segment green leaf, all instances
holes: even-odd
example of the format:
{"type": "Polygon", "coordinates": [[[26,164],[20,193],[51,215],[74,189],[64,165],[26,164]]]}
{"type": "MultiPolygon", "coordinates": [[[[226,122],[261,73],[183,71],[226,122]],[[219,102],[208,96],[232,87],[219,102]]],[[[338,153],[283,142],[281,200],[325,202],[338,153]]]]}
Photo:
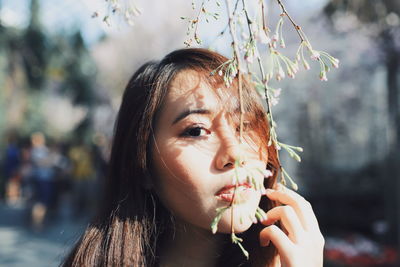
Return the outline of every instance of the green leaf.
{"type": "Polygon", "coordinates": [[[215,234],[217,232],[218,228],[218,224],[223,214],[223,212],[229,208],[231,207],[229,206],[225,207],[219,208],[216,209],[217,214],[216,216],[213,220],[211,224],[211,229],[213,234],[215,234]]]}
{"type": "Polygon", "coordinates": [[[243,247],[241,243],[243,240],[243,239],[236,236],[235,233],[232,233],[231,236],[232,243],[237,244],[246,258],[249,259],[249,254],[247,250],[243,247]]]}
{"type": "Polygon", "coordinates": [[[281,168],[282,172],[284,175],[285,176],[288,178],[291,184],[291,187],[296,191],[298,190],[298,186],[286,171],[284,168],[281,168]]]}

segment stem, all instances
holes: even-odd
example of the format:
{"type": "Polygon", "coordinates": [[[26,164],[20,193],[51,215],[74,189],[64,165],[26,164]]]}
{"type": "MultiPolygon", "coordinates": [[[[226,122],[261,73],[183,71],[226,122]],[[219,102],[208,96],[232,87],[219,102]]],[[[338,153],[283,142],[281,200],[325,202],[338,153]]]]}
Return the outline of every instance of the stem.
{"type": "Polygon", "coordinates": [[[301,27],[297,24],[296,24],[292,18],[288,13],[286,10],[286,9],[281,0],[276,0],[281,8],[283,14],[286,15],[294,27],[296,31],[300,38],[301,42],[305,41],[305,40],[302,34],[301,27]]]}
{"type": "Polygon", "coordinates": [[[240,135],[239,137],[240,143],[243,143],[243,121],[244,111],[243,107],[242,86],[242,80],[241,65],[242,67],[240,54],[238,46],[238,41],[236,37],[234,25],[233,16],[234,15],[231,11],[230,1],[226,0],[227,10],[229,18],[229,27],[233,42],[232,43],[234,51],[234,58],[235,58],[237,62],[238,76],[238,89],[239,93],[240,111],[240,135]]]}
{"type": "Polygon", "coordinates": [[[253,35],[250,24],[252,23],[248,15],[246,4],[246,1],[244,0],[242,0],[243,8],[243,10],[245,14],[247,22],[250,38],[250,42],[252,40],[254,40],[253,35]]]}
{"type": "MultiPolygon", "coordinates": [[[[234,213],[233,202],[235,198],[235,195],[237,186],[235,186],[233,194],[232,200],[230,204],[231,210],[231,233],[234,233],[234,213]]],[[[236,184],[238,184],[237,181],[236,184]]]]}
{"type": "MultiPolygon", "coordinates": [[[[271,135],[271,131],[275,131],[273,124],[273,118],[271,106],[271,101],[269,100],[268,87],[266,83],[266,77],[263,65],[262,64],[260,55],[258,49],[257,45],[255,45],[255,47],[257,54],[257,60],[260,70],[262,78],[263,83],[265,87],[265,93],[267,108],[267,113],[270,117],[269,121],[270,127],[270,137],[271,135]]],[[[249,30],[249,34],[252,41],[253,40],[253,36],[250,25],[251,21],[248,14],[245,0],[242,0],[243,5],[243,9],[247,20],[249,30]]],[[[264,17],[264,6],[262,2],[262,7],[263,13],[262,11],[263,25],[263,30],[266,31],[266,29],[264,17]]],[[[282,166],[280,163],[279,155],[279,151],[277,149],[276,151],[277,159],[279,164],[279,168],[282,173],[282,166]]],[[[273,143],[272,145],[276,145],[277,144],[277,140],[273,140],[272,139],[273,143]]]]}
{"type": "Polygon", "coordinates": [[[264,1],[261,1],[262,18],[263,31],[266,31],[267,30],[266,25],[264,13],[264,1]]]}
{"type": "Polygon", "coordinates": [[[194,36],[197,36],[197,30],[199,23],[200,17],[203,10],[205,4],[205,0],[203,0],[197,16],[196,19],[196,23],[194,31],[194,36]]]}
{"type": "MultiPolygon", "coordinates": [[[[271,113],[271,110],[269,102],[269,97],[267,93],[267,90],[265,85],[266,81],[266,77],[263,65],[262,64],[260,55],[258,49],[257,44],[255,45],[257,56],[257,61],[260,69],[262,80],[262,81],[265,87],[265,94],[267,106],[268,108],[267,113],[271,113]]],[[[244,10],[248,25],[249,30],[249,34],[252,41],[254,39],[252,31],[250,26],[251,22],[251,21],[248,14],[245,0],[242,0],[243,4],[243,10],[244,10]]],[[[264,5],[262,2],[262,8],[263,30],[266,30],[264,16],[264,5]]]]}
{"type": "MultiPolygon", "coordinates": [[[[215,41],[219,38],[224,35],[229,26],[229,25],[228,23],[225,27],[219,34],[212,42],[212,44],[216,42],[215,41]]],[[[235,5],[233,13],[237,13],[236,12],[238,6],[239,0],[237,0],[235,4],[235,5]]]]}

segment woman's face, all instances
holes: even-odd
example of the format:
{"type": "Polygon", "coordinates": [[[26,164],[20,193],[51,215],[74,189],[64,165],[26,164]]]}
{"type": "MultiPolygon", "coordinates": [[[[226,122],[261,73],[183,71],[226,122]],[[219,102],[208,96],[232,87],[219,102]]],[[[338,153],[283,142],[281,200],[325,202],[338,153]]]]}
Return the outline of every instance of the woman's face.
{"type": "MultiPolygon", "coordinates": [[[[262,174],[255,169],[265,170],[267,164],[260,159],[256,143],[248,140],[241,147],[239,141],[238,127],[233,122],[225,107],[234,106],[233,110],[238,109],[238,100],[232,88],[222,89],[211,88],[198,72],[191,70],[184,70],[179,73],[173,81],[157,118],[154,128],[154,141],[152,145],[152,171],[154,188],[163,203],[174,215],[177,219],[204,229],[209,229],[217,208],[229,206],[234,198],[233,218],[235,232],[243,232],[251,226],[255,212],[260,200],[261,194],[252,184],[246,181],[244,169],[251,169],[257,183],[262,183],[264,178],[262,174]],[[240,158],[243,164],[238,173],[240,180],[236,189],[235,160],[240,158]]],[[[223,214],[218,226],[218,232],[229,233],[231,229],[231,217],[232,207],[223,214]]]]}

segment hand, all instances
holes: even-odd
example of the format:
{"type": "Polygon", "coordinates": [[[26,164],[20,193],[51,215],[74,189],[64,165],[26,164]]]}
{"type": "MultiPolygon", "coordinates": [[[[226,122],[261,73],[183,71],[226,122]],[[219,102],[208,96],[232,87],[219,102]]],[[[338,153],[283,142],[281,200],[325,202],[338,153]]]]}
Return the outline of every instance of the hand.
{"type": "Polygon", "coordinates": [[[274,244],[278,251],[280,261],[282,267],[323,267],[323,255],[324,239],[320,231],[317,220],[313,211],[310,203],[297,193],[279,184],[278,190],[267,189],[266,196],[273,201],[276,201],[284,205],[273,208],[266,213],[267,217],[262,223],[267,226],[260,233],[260,242],[261,246],[267,246],[270,241],[274,244]],[[282,230],[273,224],[279,220],[284,229],[282,230]]]}

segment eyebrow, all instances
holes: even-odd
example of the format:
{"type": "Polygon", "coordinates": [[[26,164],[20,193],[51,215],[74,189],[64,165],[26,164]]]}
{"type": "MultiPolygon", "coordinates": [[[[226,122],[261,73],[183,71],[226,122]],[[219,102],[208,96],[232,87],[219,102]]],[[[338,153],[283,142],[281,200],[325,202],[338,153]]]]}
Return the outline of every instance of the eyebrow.
{"type": "Polygon", "coordinates": [[[191,114],[211,114],[211,111],[207,109],[187,109],[189,110],[185,110],[178,115],[172,123],[172,125],[176,124],[178,122],[191,114]]]}

